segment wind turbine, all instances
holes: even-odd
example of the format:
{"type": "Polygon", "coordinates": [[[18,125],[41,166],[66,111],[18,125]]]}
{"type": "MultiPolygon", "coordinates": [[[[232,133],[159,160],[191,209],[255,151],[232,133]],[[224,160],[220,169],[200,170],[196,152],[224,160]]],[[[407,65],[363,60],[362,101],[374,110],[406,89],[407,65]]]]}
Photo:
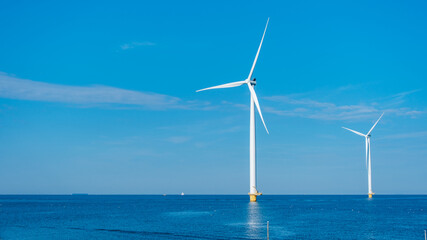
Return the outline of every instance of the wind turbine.
{"type": "Polygon", "coordinates": [[[263,118],[256,93],[255,92],[254,87],[256,84],[256,79],[251,79],[261,48],[267,28],[269,20],[268,18],[262,38],[256,55],[252,67],[248,76],[245,80],[220,85],[199,90],[195,91],[197,92],[214,89],[226,88],[237,87],[246,84],[249,90],[251,95],[250,106],[250,191],[249,193],[251,202],[256,202],[257,196],[262,195],[256,188],[256,154],[255,127],[255,123],[254,104],[257,109],[263,124],[268,134],[269,133],[263,118]]]}
{"type": "Polygon", "coordinates": [[[363,137],[365,137],[366,155],[366,166],[368,169],[368,195],[370,199],[374,193],[372,191],[371,168],[371,150],[370,141],[371,133],[374,128],[377,124],[384,114],[383,112],[382,114],[369,131],[366,135],[351,129],[344,127],[343,128],[352,132],[363,137]]]}

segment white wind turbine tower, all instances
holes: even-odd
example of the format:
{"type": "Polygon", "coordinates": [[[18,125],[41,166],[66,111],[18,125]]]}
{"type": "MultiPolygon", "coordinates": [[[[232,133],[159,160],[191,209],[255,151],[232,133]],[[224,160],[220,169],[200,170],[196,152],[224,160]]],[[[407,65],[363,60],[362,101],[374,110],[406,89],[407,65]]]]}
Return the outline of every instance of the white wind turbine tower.
{"type": "Polygon", "coordinates": [[[259,104],[258,99],[254,90],[254,86],[256,85],[256,79],[251,80],[252,75],[259,55],[264,38],[267,29],[269,18],[268,18],[264,32],[254,61],[252,67],[248,76],[245,80],[236,82],[229,83],[225,84],[198,90],[196,92],[213,89],[226,88],[237,87],[246,84],[249,89],[251,95],[250,106],[250,191],[249,193],[251,202],[255,202],[258,195],[261,195],[261,193],[257,191],[256,184],[256,153],[255,128],[255,122],[254,105],[256,105],[259,114],[265,128],[268,134],[268,130],[265,124],[261,111],[259,104]]]}
{"type": "Polygon", "coordinates": [[[366,155],[366,166],[368,169],[368,195],[370,199],[374,193],[372,191],[371,168],[371,152],[370,139],[371,135],[370,135],[372,131],[384,114],[383,112],[382,114],[369,131],[366,135],[351,129],[344,127],[343,128],[352,132],[358,135],[365,137],[366,155]]]}

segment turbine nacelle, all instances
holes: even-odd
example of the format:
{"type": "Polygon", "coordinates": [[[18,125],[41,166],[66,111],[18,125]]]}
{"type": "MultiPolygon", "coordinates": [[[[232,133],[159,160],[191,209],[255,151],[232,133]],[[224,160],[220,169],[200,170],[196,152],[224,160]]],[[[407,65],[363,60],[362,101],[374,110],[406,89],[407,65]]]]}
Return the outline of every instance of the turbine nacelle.
{"type": "Polygon", "coordinates": [[[256,78],[254,78],[254,79],[250,81],[250,84],[253,86],[257,85],[256,84],[256,78]]]}

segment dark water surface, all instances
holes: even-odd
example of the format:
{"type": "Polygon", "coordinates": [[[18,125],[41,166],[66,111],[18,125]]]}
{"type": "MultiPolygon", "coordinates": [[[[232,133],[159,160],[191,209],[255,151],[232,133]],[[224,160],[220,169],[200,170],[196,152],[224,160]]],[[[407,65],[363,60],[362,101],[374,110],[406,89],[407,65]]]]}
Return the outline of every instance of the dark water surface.
{"type": "Polygon", "coordinates": [[[0,239],[208,239],[266,239],[267,232],[266,221],[270,223],[270,239],[414,239],[424,240],[424,229],[427,229],[427,195],[392,195],[388,196],[376,195],[370,200],[365,196],[348,196],[270,195],[260,196],[258,203],[248,203],[248,196],[201,195],[169,196],[145,195],[91,195],[85,196],[57,195],[0,195],[0,239]]]}

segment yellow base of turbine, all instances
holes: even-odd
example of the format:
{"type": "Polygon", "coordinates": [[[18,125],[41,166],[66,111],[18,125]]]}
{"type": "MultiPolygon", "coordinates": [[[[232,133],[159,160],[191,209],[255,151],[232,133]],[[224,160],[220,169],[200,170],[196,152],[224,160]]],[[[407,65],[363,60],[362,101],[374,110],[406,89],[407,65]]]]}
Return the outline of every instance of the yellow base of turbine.
{"type": "Polygon", "coordinates": [[[369,198],[373,198],[371,197],[375,194],[373,193],[369,193],[368,196],[369,198]]]}
{"type": "Polygon", "coordinates": [[[262,195],[262,193],[258,192],[257,192],[254,194],[249,193],[250,198],[250,202],[256,202],[257,200],[257,196],[262,195]]]}

